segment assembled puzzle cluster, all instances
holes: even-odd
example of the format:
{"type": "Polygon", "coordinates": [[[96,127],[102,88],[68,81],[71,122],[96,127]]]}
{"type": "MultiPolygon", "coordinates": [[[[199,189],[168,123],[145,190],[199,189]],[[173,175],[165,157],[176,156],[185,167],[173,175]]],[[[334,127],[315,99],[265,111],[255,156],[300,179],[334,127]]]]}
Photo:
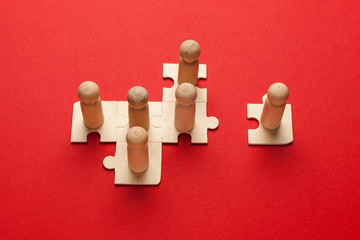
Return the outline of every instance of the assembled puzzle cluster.
{"type": "MultiPolygon", "coordinates": [[[[207,89],[197,87],[197,79],[206,79],[206,64],[199,64],[200,48],[199,44],[193,40],[185,40],[180,47],[180,59],[178,64],[163,64],[163,77],[173,79],[174,85],[170,88],[163,88],[163,95],[162,102],[149,101],[149,95],[145,88],[138,86],[131,88],[128,92],[126,101],[101,101],[99,88],[96,83],[88,81],[82,83],[78,89],[78,95],[81,101],[74,103],[71,136],[71,142],[87,142],[87,135],[91,132],[98,132],[100,136],[100,142],[116,142],[116,149],[115,156],[108,156],[103,161],[104,167],[109,170],[115,170],[115,184],[124,185],[159,185],[161,176],[162,143],[178,143],[178,134],[185,133],[190,134],[192,143],[207,144],[207,129],[216,129],[220,123],[216,117],[207,117],[207,89]]],[[[286,103],[289,93],[287,87],[281,83],[275,83],[268,89],[268,94],[264,96],[264,104],[248,104],[248,118],[255,118],[261,123],[258,129],[249,129],[249,144],[266,145],[281,145],[290,143],[293,139],[292,133],[291,106],[286,103]]]]}

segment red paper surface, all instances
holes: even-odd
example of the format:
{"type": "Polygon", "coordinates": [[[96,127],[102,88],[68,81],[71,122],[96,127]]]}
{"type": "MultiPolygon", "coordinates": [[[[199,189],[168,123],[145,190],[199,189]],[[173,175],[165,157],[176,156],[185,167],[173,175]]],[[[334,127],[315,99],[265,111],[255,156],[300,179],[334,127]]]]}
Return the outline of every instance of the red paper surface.
{"type": "Polygon", "coordinates": [[[0,5],[0,121],[1,125],[0,160],[0,239],[328,239],[360,239],[359,97],[360,93],[360,1],[202,1],[82,1],[2,1],[0,5]],[[171,87],[171,82],[162,80],[162,63],[177,63],[179,56],[178,49],[182,41],[190,38],[198,41],[203,49],[199,61],[208,65],[208,80],[199,82],[199,86],[208,88],[208,115],[219,117],[220,125],[216,131],[210,131],[208,145],[191,145],[189,136],[181,135],[178,145],[163,145],[162,181],[158,187],[114,187],[114,172],[105,170],[102,165],[103,158],[115,154],[115,144],[99,144],[99,136],[91,133],[88,144],[70,144],[70,137],[73,102],[78,101],[77,88],[83,80],[96,81],[100,87],[102,100],[126,100],[126,93],[133,85],[141,85],[149,91],[151,101],[162,101],[162,87],[171,87]],[[247,143],[247,129],[258,127],[256,122],[247,120],[246,103],[259,103],[271,84],[278,81],[286,84],[290,90],[289,102],[293,109],[294,142],[290,146],[274,147],[250,147],[247,143]]]}

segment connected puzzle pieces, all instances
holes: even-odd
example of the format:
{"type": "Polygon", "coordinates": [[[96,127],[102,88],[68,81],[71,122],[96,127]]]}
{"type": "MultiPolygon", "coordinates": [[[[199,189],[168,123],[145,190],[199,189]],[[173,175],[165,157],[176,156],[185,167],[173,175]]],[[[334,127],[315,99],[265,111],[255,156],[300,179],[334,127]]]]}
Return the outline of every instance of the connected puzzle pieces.
{"type": "MultiPolygon", "coordinates": [[[[174,81],[174,85],[170,88],[163,88],[163,102],[149,102],[150,128],[148,129],[149,167],[144,173],[135,173],[128,168],[126,134],[129,128],[128,119],[128,101],[102,101],[104,117],[104,122],[102,126],[96,129],[89,130],[84,124],[79,102],[74,103],[71,138],[71,142],[87,142],[87,135],[91,132],[98,132],[100,135],[100,142],[116,142],[116,148],[115,156],[109,156],[104,159],[103,164],[106,169],[111,170],[115,170],[115,185],[159,185],[161,178],[161,159],[162,143],[177,143],[180,132],[174,127],[174,109],[176,101],[175,96],[175,91],[178,84],[177,80],[178,72],[178,64],[163,64],[163,78],[170,78],[174,81]]],[[[195,127],[187,134],[191,135],[191,143],[207,144],[207,129],[217,129],[220,121],[214,117],[208,117],[206,112],[207,94],[206,88],[197,88],[198,95],[196,101],[196,108],[195,127]]],[[[201,80],[206,78],[206,65],[200,63],[198,76],[201,80]]]]}

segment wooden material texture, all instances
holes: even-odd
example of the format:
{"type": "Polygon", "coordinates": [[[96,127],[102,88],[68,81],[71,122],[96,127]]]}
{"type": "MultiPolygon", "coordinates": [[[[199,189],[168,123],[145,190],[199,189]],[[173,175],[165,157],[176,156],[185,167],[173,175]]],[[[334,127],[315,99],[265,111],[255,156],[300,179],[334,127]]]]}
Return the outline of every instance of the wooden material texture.
{"type": "Polygon", "coordinates": [[[136,87],[133,87],[129,90],[127,95],[128,105],[129,127],[131,128],[135,126],[140,126],[147,130],[149,129],[149,109],[148,105],[149,95],[145,88],[138,86],[134,86],[136,87]]]}
{"type": "MultiPolygon", "coordinates": [[[[148,131],[148,145],[149,163],[148,167],[145,172],[137,173],[130,170],[128,162],[128,155],[126,137],[129,128],[127,126],[124,128],[117,128],[117,132],[116,149],[115,156],[110,156],[106,157],[103,161],[103,165],[106,169],[111,170],[115,170],[115,178],[114,183],[117,185],[159,185],[161,178],[161,172],[162,150],[162,144],[160,140],[159,135],[161,136],[161,132],[157,131],[160,129],[155,129],[150,127],[148,131]]],[[[149,105],[151,110],[154,105],[150,103],[149,105]]]]}
{"type": "MultiPolygon", "coordinates": [[[[163,77],[172,79],[174,81],[174,85],[170,88],[163,88],[162,115],[160,116],[155,116],[151,118],[152,125],[162,128],[162,143],[178,143],[178,135],[182,133],[175,128],[174,123],[174,116],[176,100],[175,96],[175,92],[178,86],[177,78],[178,74],[178,64],[163,64],[163,77]]],[[[207,133],[208,129],[216,129],[219,124],[219,120],[215,117],[208,117],[206,108],[207,104],[207,90],[204,88],[200,88],[196,87],[197,91],[195,120],[195,124],[193,129],[187,133],[191,136],[191,142],[199,144],[206,144],[208,140],[207,137],[207,133]]],[[[199,78],[206,79],[206,65],[202,64],[199,68],[199,78]]]]}
{"type": "Polygon", "coordinates": [[[179,50],[180,56],[179,63],[178,80],[179,84],[186,83],[190,83],[195,86],[197,85],[198,78],[199,64],[199,58],[198,60],[201,51],[200,46],[196,41],[192,40],[185,40],[181,45],[179,50]]]}
{"type": "MultiPolygon", "coordinates": [[[[271,130],[265,128],[261,125],[260,120],[261,115],[263,107],[263,104],[251,104],[247,104],[247,115],[248,119],[256,119],[259,123],[259,127],[256,129],[248,129],[248,145],[287,145],[293,141],[292,115],[291,108],[291,104],[286,104],[286,105],[280,126],[277,129],[271,130]]],[[[263,97],[263,103],[266,101],[267,96],[266,93],[263,97]]]]}
{"type": "Polygon", "coordinates": [[[149,164],[148,143],[148,136],[147,132],[144,128],[137,126],[136,126],[129,129],[126,136],[127,145],[128,163],[130,169],[135,172],[139,173],[143,172],[147,169],[149,164]]]}
{"type": "Polygon", "coordinates": [[[104,121],[104,117],[103,112],[100,96],[100,90],[97,84],[90,81],[86,81],[79,85],[78,91],[78,95],[80,99],[80,102],[84,123],[87,127],[93,129],[98,128],[102,125],[104,121]]]}
{"type": "Polygon", "coordinates": [[[272,130],[277,128],[280,126],[284,110],[286,106],[286,102],[289,96],[289,91],[286,85],[278,82],[271,85],[268,90],[266,99],[264,103],[261,115],[260,122],[262,126],[268,129],[272,130]]]}
{"type": "Polygon", "coordinates": [[[196,107],[195,102],[197,95],[196,88],[192,84],[188,83],[181,83],[178,87],[175,93],[176,97],[174,124],[178,131],[187,132],[193,129],[195,122],[195,115],[196,107]]]}

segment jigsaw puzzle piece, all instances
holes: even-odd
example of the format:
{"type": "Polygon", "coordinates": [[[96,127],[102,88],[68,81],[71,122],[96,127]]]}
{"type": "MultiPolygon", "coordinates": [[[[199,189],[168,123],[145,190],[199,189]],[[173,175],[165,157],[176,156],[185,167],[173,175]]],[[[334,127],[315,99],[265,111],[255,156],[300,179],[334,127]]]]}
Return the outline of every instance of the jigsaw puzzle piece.
{"type": "Polygon", "coordinates": [[[116,152],[115,156],[110,156],[105,158],[103,162],[104,167],[109,170],[115,170],[115,179],[114,183],[117,185],[159,185],[161,178],[161,158],[162,144],[159,142],[148,142],[149,158],[149,165],[148,169],[141,173],[136,173],[130,170],[128,165],[127,156],[127,142],[117,142],[116,147],[116,152]]]}
{"type": "MultiPolygon", "coordinates": [[[[162,111],[162,103],[160,102],[148,102],[149,108],[149,110],[150,126],[148,130],[148,134],[149,142],[161,142],[161,126],[157,126],[152,123],[153,116],[157,116],[161,115],[162,111]]],[[[128,120],[127,122],[128,117],[128,113],[127,109],[128,109],[127,101],[123,101],[119,102],[119,107],[121,107],[121,109],[126,109],[126,111],[122,110],[122,115],[126,120],[126,124],[121,126],[116,127],[117,135],[115,132],[116,136],[116,141],[119,142],[119,141],[124,142],[126,141],[126,134],[129,129],[128,120]]]]}
{"type": "Polygon", "coordinates": [[[148,131],[149,142],[162,142],[162,131],[161,127],[156,126],[156,121],[153,125],[153,118],[154,120],[157,119],[153,117],[158,116],[162,114],[162,102],[149,102],[149,108],[150,122],[150,126],[148,130],[148,131]]]}
{"type": "MultiPolygon", "coordinates": [[[[167,63],[163,64],[163,78],[169,78],[173,80],[174,81],[174,85],[170,88],[163,88],[163,102],[174,102],[176,101],[175,96],[175,92],[178,85],[178,80],[177,82],[178,74],[178,64],[170,64],[167,63]]],[[[197,97],[196,102],[207,102],[207,90],[206,88],[202,88],[196,87],[198,96],[197,97]]],[[[206,70],[206,64],[200,64],[199,67],[198,78],[201,79],[206,79],[207,75],[206,70]]]]}
{"type": "MultiPolygon", "coordinates": [[[[256,129],[248,129],[248,145],[286,145],[293,142],[292,114],[291,108],[291,104],[286,104],[286,105],[280,126],[277,129],[271,130],[265,128],[261,125],[260,120],[261,115],[263,107],[263,104],[247,104],[247,115],[248,119],[256,119],[259,123],[259,127],[256,129]]],[[[265,94],[263,98],[263,103],[265,102],[267,95],[265,94]]]]}
{"type": "Polygon", "coordinates": [[[81,111],[80,102],[74,103],[73,110],[73,114],[71,136],[71,142],[79,143],[83,143],[87,142],[87,135],[92,132],[98,132],[100,135],[100,142],[116,142],[116,127],[121,126],[126,126],[127,120],[121,110],[123,108],[117,104],[119,103],[115,101],[103,101],[102,104],[104,116],[104,122],[100,128],[94,129],[90,129],[86,127],[83,121],[82,113],[81,111]]]}
{"type": "MultiPolygon", "coordinates": [[[[161,115],[162,109],[162,102],[148,102],[149,106],[150,124],[148,131],[149,166],[147,170],[141,173],[135,173],[129,169],[127,157],[127,148],[126,135],[129,129],[128,122],[125,126],[116,128],[116,149],[115,156],[109,156],[104,159],[103,164],[106,169],[111,170],[115,170],[115,184],[120,185],[157,185],[160,183],[161,175],[161,169],[162,147],[161,137],[162,127],[155,127],[152,123],[152,119],[156,116],[161,115]]],[[[128,114],[127,109],[128,107],[126,100],[118,105],[127,111],[122,113],[128,120],[128,114]]]]}
{"type": "Polygon", "coordinates": [[[204,144],[208,142],[207,133],[208,135],[208,129],[216,129],[219,125],[219,120],[215,117],[208,117],[207,114],[207,108],[206,103],[196,103],[196,111],[195,124],[194,128],[188,133],[191,135],[191,143],[200,144],[204,144]]]}
{"type": "Polygon", "coordinates": [[[155,132],[148,131],[149,137],[148,147],[149,155],[149,165],[148,169],[141,173],[136,173],[130,170],[128,165],[127,154],[127,149],[126,134],[128,130],[128,126],[124,128],[117,128],[117,135],[116,149],[115,156],[110,156],[106,157],[103,161],[103,165],[106,169],[111,170],[115,170],[115,184],[120,185],[157,185],[160,183],[161,175],[161,167],[162,145],[161,141],[150,141],[150,139],[156,139],[156,137],[152,136],[155,132]]]}
{"type": "MultiPolygon", "coordinates": [[[[207,137],[207,133],[208,129],[216,129],[219,124],[219,120],[214,117],[208,117],[206,110],[206,103],[196,103],[196,107],[195,126],[190,132],[186,132],[191,136],[191,142],[199,144],[206,144],[208,141],[207,137]]],[[[163,102],[163,114],[160,119],[159,115],[154,121],[158,122],[158,124],[162,126],[162,143],[178,143],[178,135],[182,133],[175,128],[174,124],[174,120],[175,102],[163,102]]]]}

